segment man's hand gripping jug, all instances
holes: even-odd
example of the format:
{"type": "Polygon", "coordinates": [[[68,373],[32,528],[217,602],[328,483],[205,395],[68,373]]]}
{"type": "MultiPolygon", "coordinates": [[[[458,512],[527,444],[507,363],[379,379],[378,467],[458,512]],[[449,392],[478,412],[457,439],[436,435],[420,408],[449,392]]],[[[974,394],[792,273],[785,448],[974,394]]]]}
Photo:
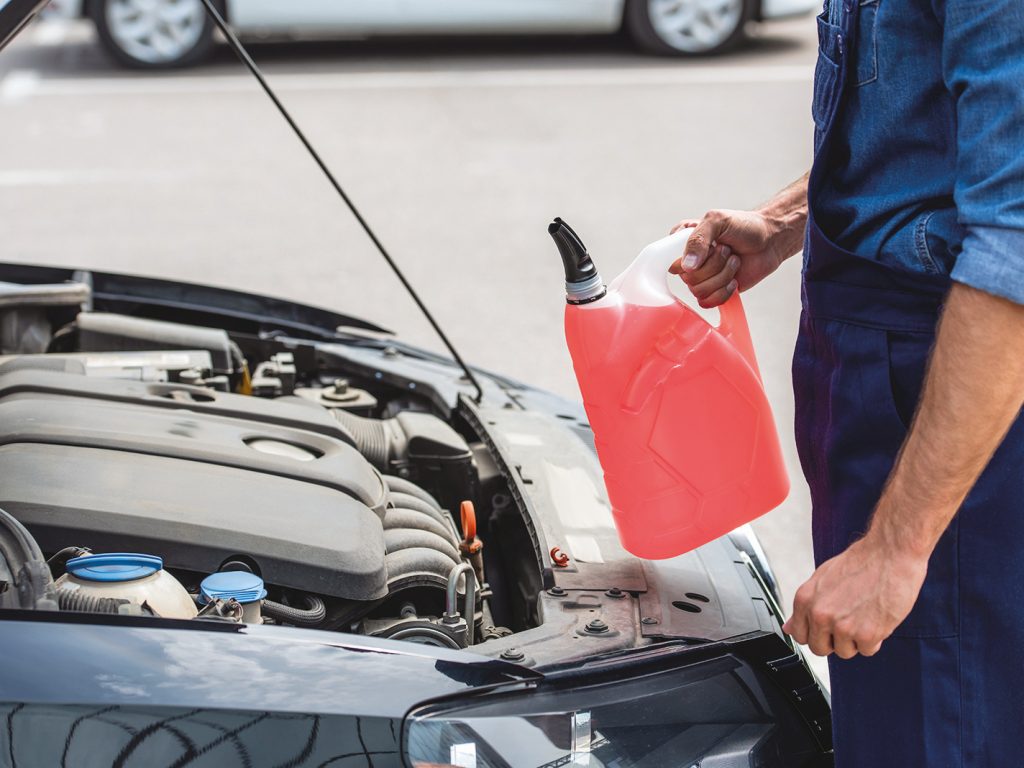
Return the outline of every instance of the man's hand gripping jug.
{"type": "Polygon", "coordinates": [[[763,389],[743,308],[738,293],[720,307],[720,323],[716,328],[668,289],[668,267],[681,255],[690,231],[683,231],[647,246],[627,269],[606,288],[579,237],[558,218],[549,228],[564,262],[567,298],[564,329],[588,417],[592,426],[619,537],[625,549],[641,558],[658,559],[676,556],[700,546],[773,509],[787,497],[789,484],[770,407],[763,389]]]}

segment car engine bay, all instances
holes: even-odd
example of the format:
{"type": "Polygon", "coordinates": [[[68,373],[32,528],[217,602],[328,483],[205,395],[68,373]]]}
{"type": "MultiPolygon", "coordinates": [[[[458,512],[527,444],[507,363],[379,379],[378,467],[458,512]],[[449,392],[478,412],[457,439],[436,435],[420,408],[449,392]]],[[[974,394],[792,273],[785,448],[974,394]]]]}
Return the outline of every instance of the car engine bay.
{"type": "MultiPolygon", "coordinates": [[[[450,425],[416,397],[394,398],[386,385],[371,388],[323,368],[322,361],[280,350],[256,359],[223,330],[105,312],[80,312],[55,328],[53,306],[45,316],[33,311],[4,312],[4,348],[0,368],[0,507],[27,530],[48,562],[54,585],[45,595],[61,609],[287,625],[357,633],[460,648],[530,627],[532,610],[512,598],[540,589],[540,574],[524,575],[533,557],[511,558],[513,572],[499,574],[486,560],[482,542],[500,526],[516,525],[513,514],[498,522],[493,509],[510,501],[491,477],[485,496],[478,463],[487,450],[465,424],[450,425]],[[177,581],[192,601],[159,611],[160,600],[142,587],[157,574],[177,581]],[[491,582],[516,584],[495,600],[491,582]]],[[[525,531],[504,532],[506,541],[524,540],[525,531]]]]}
{"type": "Polygon", "coordinates": [[[678,558],[650,562],[628,554],[618,539],[586,415],[577,403],[479,369],[473,379],[450,359],[404,343],[370,321],[271,297],[140,276],[31,265],[0,264],[0,610],[35,611],[38,621],[128,622],[210,630],[275,625],[434,645],[532,666],[570,663],[668,640],[703,643],[781,627],[771,571],[752,532],[739,530],[678,558]]]}

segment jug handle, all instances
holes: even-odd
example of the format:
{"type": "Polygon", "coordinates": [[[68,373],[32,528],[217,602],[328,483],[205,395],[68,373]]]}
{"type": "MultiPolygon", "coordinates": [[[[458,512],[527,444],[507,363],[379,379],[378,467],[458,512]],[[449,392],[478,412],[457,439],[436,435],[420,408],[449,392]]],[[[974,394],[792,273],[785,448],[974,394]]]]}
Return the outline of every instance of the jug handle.
{"type": "Polygon", "coordinates": [[[736,348],[747,362],[760,382],[761,377],[744,308],[738,290],[723,304],[719,307],[720,321],[716,329],[721,334],[736,348]]]}

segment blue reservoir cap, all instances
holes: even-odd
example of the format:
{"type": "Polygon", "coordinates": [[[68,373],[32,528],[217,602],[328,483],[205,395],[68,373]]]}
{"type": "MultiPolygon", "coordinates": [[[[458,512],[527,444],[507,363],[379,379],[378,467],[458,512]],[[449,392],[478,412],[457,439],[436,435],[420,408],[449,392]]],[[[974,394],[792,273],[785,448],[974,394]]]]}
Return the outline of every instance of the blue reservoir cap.
{"type": "Polygon", "coordinates": [[[161,570],[163,566],[162,558],[152,555],[128,553],[109,553],[107,554],[91,554],[71,559],[66,562],[66,571],[78,579],[100,582],[121,582],[137,580],[153,574],[161,570]]]}
{"type": "Polygon", "coordinates": [[[225,571],[212,574],[204,579],[200,585],[201,591],[200,598],[203,603],[216,599],[227,600],[233,598],[240,603],[254,602],[265,598],[267,594],[263,580],[257,575],[244,571],[225,571]]]}

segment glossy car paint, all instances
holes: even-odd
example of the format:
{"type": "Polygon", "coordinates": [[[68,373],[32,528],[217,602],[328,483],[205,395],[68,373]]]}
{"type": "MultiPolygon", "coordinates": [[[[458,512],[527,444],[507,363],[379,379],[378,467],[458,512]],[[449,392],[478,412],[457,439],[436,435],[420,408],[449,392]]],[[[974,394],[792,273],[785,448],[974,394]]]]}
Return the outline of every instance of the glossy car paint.
{"type": "Polygon", "coordinates": [[[538,677],[534,672],[501,661],[455,651],[376,638],[283,627],[80,614],[4,611],[2,627],[4,651],[0,660],[3,700],[23,702],[218,708],[400,719],[417,702],[471,689],[538,677]]]}
{"type": "Polygon", "coordinates": [[[89,764],[134,765],[320,765],[355,757],[372,758],[377,766],[400,765],[399,737],[403,715],[422,701],[475,689],[537,678],[535,673],[501,662],[424,646],[424,653],[407,643],[274,627],[27,612],[0,611],[4,652],[0,660],[0,711],[7,728],[1,733],[0,766],[66,764],[67,758],[88,756],[89,764]]]}
{"type": "Polygon", "coordinates": [[[725,643],[699,646],[669,645],[627,655],[594,658],[586,664],[537,672],[498,661],[481,660],[470,654],[401,643],[287,628],[253,627],[136,618],[1,611],[5,652],[0,658],[0,716],[7,726],[0,733],[0,764],[30,766],[66,764],[69,756],[89,755],[90,764],[202,765],[329,765],[356,757],[378,766],[400,766],[402,722],[409,712],[464,697],[519,691],[527,695],[538,686],[584,685],[596,679],[672,670],[727,656],[751,670],[760,700],[769,691],[805,705],[791,710],[784,705],[773,713],[785,727],[803,730],[826,746],[828,705],[820,696],[810,701],[814,685],[800,661],[776,634],[759,633],[725,643]]]}

